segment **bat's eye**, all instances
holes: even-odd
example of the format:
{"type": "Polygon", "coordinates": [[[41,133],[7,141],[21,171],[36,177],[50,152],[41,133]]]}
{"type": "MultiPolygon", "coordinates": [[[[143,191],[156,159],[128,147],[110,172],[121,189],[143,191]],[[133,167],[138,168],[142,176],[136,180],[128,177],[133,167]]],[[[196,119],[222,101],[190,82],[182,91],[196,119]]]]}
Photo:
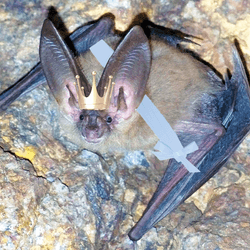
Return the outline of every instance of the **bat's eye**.
{"type": "Polygon", "coordinates": [[[109,116],[107,116],[106,121],[109,125],[112,121],[112,118],[109,116]]]}
{"type": "Polygon", "coordinates": [[[84,119],[84,115],[80,115],[79,119],[82,120],[84,119]]]}

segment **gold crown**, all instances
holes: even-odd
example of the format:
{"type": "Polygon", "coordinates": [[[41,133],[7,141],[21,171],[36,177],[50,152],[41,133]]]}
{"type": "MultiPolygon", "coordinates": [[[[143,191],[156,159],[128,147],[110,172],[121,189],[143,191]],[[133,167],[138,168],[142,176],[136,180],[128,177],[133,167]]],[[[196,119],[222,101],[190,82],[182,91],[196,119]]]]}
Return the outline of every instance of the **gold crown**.
{"type": "Polygon", "coordinates": [[[92,73],[93,78],[93,82],[91,91],[88,97],[85,97],[84,91],[84,87],[80,85],[80,76],[76,74],[76,83],[74,82],[76,89],[78,100],[78,102],[80,109],[95,110],[101,110],[108,109],[111,100],[113,88],[115,83],[113,81],[111,85],[111,83],[113,76],[109,76],[109,80],[108,87],[106,85],[104,88],[104,92],[103,97],[100,97],[97,91],[95,77],[96,73],[94,70],[92,73]]]}

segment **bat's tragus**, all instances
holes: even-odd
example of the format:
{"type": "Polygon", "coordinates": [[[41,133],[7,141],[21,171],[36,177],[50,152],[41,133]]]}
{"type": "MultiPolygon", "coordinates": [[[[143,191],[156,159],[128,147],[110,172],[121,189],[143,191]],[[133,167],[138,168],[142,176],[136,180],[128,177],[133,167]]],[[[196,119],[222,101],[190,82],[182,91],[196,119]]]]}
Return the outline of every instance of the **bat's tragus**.
{"type": "Polygon", "coordinates": [[[104,92],[103,97],[100,97],[97,91],[96,85],[96,81],[95,77],[96,73],[94,70],[92,73],[93,78],[93,82],[91,92],[88,97],[85,97],[84,90],[84,86],[83,88],[80,84],[80,76],[76,74],[76,83],[74,82],[76,89],[77,94],[78,102],[80,109],[95,110],[103,110],[108,109],[111,100],[113,88],[115,83],[113,81],[111,85],[111,83],[113,76],[109,76],[109,80],[108,84],[109,85],[104,87],[104,92]]]}

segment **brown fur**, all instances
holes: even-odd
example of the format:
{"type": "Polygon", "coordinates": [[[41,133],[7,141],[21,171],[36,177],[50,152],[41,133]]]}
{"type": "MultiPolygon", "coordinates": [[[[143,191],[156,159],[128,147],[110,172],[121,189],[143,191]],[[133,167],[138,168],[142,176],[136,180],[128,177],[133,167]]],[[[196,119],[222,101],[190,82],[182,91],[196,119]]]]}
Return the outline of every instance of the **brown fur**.
{"type": "MultiPolygon", "coordinates": [[[[149,77],[147,85],[146,93],[174,129],[180,120],[191,120],[195,115],[196,108],[200,105],[202,96],[207,93],[214,93],[220,90],[221,86],[215,86],[209,81],[208,68],[188,54],[184,53],[173,47],[158,41],[151,41],[152,59],[151,71],[149,77]]],[[[152,149],[158,139],[140,116],[136,110],[129,119],[122,122],[118,125],[109,137],[99,144],[90,144],[85,142],[81,137],[80,133],[74,124],[64,120],[63,125],[67,132],[69,139],[76,143],[82,147],[100,153],[106,153],[123,152],[129,150],[143,150],[152,149]]],[[[97,73],[97,83],[100,78],[103,68],[90,52],[86,52],[79,60],[82,66],[83,73],[91,84],[92,78],[91,73],[94,69],[97,73]]],[[[114,48],[114,42],[111,46],[114,48]]]]}

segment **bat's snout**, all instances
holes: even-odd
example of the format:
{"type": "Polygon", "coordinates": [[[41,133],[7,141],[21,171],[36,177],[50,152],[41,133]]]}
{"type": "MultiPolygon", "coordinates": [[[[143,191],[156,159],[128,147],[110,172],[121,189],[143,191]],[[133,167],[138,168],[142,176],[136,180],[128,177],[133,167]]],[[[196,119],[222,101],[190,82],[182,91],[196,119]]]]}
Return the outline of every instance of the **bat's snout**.
{"type": "Polygon", "coordinates": [[[103,133],[98,126],[89,126],[84,129],[82,134],[85,139],[88,143],[98,143],[103,140],[102,139],[103,133]]]}

